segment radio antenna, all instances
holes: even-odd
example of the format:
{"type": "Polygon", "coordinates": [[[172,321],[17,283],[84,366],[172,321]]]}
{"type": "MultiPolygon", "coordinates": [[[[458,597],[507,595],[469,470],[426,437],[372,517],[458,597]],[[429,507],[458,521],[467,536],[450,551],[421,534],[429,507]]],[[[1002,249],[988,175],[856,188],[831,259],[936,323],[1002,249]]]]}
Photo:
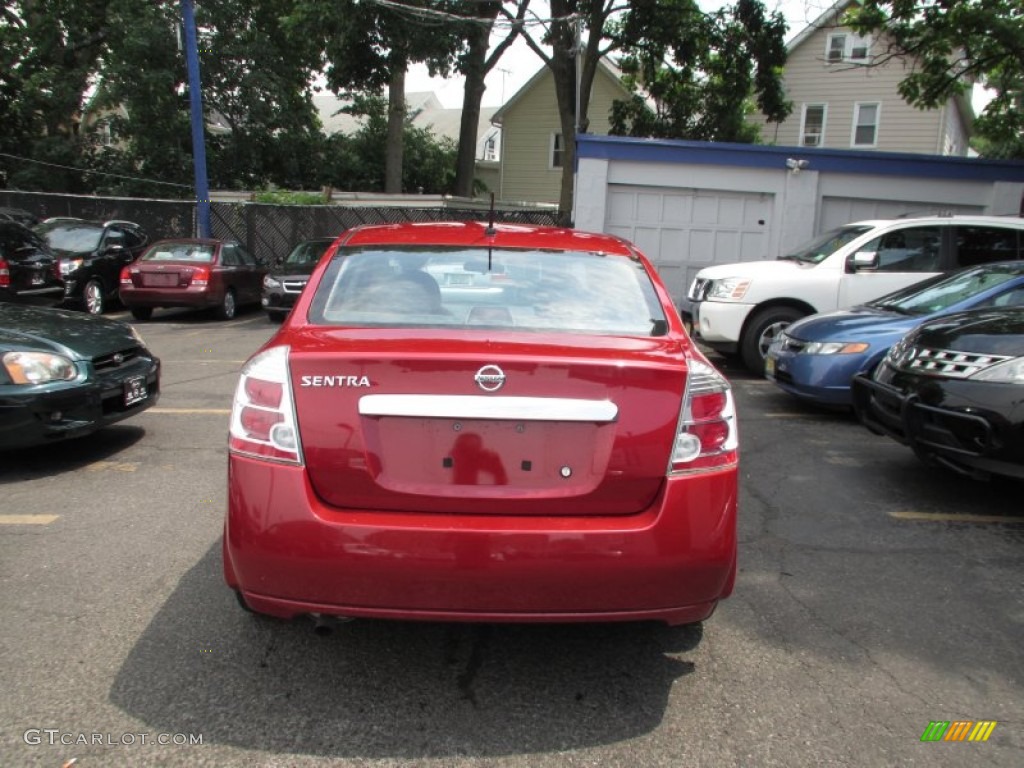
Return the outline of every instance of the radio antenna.
{"type": "Polygon", "coordinates": [[[496,235],[496,230],[494,226],[495,214],[495,196],[492,191],[490,194],[490,208],[489,212],[488,225],[485,231],[485,235],[489,237],[496,235]]]}

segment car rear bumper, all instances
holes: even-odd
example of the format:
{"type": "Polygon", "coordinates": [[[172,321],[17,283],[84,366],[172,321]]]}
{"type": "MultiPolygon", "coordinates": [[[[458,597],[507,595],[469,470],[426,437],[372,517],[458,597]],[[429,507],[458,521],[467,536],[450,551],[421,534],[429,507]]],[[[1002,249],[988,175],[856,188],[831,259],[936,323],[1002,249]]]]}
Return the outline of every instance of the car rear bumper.
{"type": "Polygon", "coordinates": [[[8,287],[0,288],[0,301],[4,301],[35,306],[51,307],[56,306],[64,300],[64,285],[52,285],[43,287],[23,288],[12,288],[8,287]]]}
{"type": "Polygon", "coordinates": [[[0,388],[0,449],[23,448],[83,436],[137,414],[156,404],[159,398],[159,360],[151,357],[126,366],[115,375],[107,374],[86,383],[74,382],[49,389],[30,392],[19,391],[13,385],[0,388]],[[146,376],[147,399],[130,406],[124,405],[125,383],[128,378],[146,376]]]}
{"type": "Polygon", "coordinates": [[[208,289],[184,288],[171,290],[167,289],[145,289],[134,288],[127,290],[121,289],[119,295],[121,302],[127,307],[163,307],[205,308],[218,306],[221,302],[223,297],[215,292],[208,289]]]}
{"type": "Polygon", "coordinates": [[[303,468],[230,455],[229,460],[229,496],[223,556],[225,579],[254,610],[286,618],[304,614],[422,620],[542,622],[658,620],[677,625],[707,619],[719,600],[731,594],[736,572],[736,468],[708,474],[669,478],[652,506],[639,514],[619,517],[536,518],[430,514],[338,509],[319,501],[303,468]]]}

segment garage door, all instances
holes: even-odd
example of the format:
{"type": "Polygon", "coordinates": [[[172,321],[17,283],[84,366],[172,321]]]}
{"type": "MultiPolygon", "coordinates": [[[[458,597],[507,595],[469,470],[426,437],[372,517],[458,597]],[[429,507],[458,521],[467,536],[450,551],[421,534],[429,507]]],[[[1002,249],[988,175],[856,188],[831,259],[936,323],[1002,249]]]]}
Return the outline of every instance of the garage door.
{"type": "Polygon", "coordinates": [[[699,269],[712,264],[762,259],[770,252],[771,231],[774,196],[770,194],[725,192],[717,190],[610,185],[605,230],[634,242],[654,263],[674,298],[683,297],[690,282],[699,269]]]}
{"type": "Polygon", "coordinates": [[[975,205],[950,205],[944,204],[940,207],[917,201],[876,200],[859,198],[829,197],[822,197],[821,210],[821,219],[817,232],[823,232],[850,222],[873,219],[887,219],[910,215],[933,215],[939,213],[970,214],[984,213],[984,207],[975,205]]]}

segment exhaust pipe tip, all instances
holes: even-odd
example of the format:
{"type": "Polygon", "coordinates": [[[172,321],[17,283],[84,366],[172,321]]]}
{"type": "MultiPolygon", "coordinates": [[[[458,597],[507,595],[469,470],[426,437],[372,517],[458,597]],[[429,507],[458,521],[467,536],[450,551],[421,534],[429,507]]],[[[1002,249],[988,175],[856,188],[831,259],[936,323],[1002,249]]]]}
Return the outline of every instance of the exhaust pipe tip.
{"type": "Polygon", "coordinates": [[[313,621],[313,632],[318,635],[324,637],[329,636],[338,624],[347,623],[354,619],[347,617],[331,616],[318,613],[308,614],[313,621]]]}

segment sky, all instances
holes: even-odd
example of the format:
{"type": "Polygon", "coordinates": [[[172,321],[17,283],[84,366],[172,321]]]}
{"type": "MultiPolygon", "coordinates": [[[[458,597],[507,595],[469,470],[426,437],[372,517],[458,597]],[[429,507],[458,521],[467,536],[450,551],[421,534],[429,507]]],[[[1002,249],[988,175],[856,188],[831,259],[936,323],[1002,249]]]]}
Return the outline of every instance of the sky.
{"type": "MultiPolygon", "coordinates": [[[[503,56],[487,79],[487,88],[481,106],[500,106],[534,75],[542,65],[541,61],[525,42],[517,41],[503,56]]],[[[424,66],[416,66],[407,74],[406,90],[410,92],[433,91],[446,108],[462,108],[464,77],[453,77],[448,79],[430,78],[424,66]]],[[[767,10],[781,10],[788,23],[787,41],[796,35],[834,3],[823,0],[763,0],[767,10]]],[[[719,0],[699,0],[700,6],[706,10],[713,10],[727,4],[719,0]]],[[[547,2],[533,0],[530,7],[543,15],[547,15],[547,2]]],[[[492,46],[504,35],[496,34],[492,37],[492,46]]]]}

